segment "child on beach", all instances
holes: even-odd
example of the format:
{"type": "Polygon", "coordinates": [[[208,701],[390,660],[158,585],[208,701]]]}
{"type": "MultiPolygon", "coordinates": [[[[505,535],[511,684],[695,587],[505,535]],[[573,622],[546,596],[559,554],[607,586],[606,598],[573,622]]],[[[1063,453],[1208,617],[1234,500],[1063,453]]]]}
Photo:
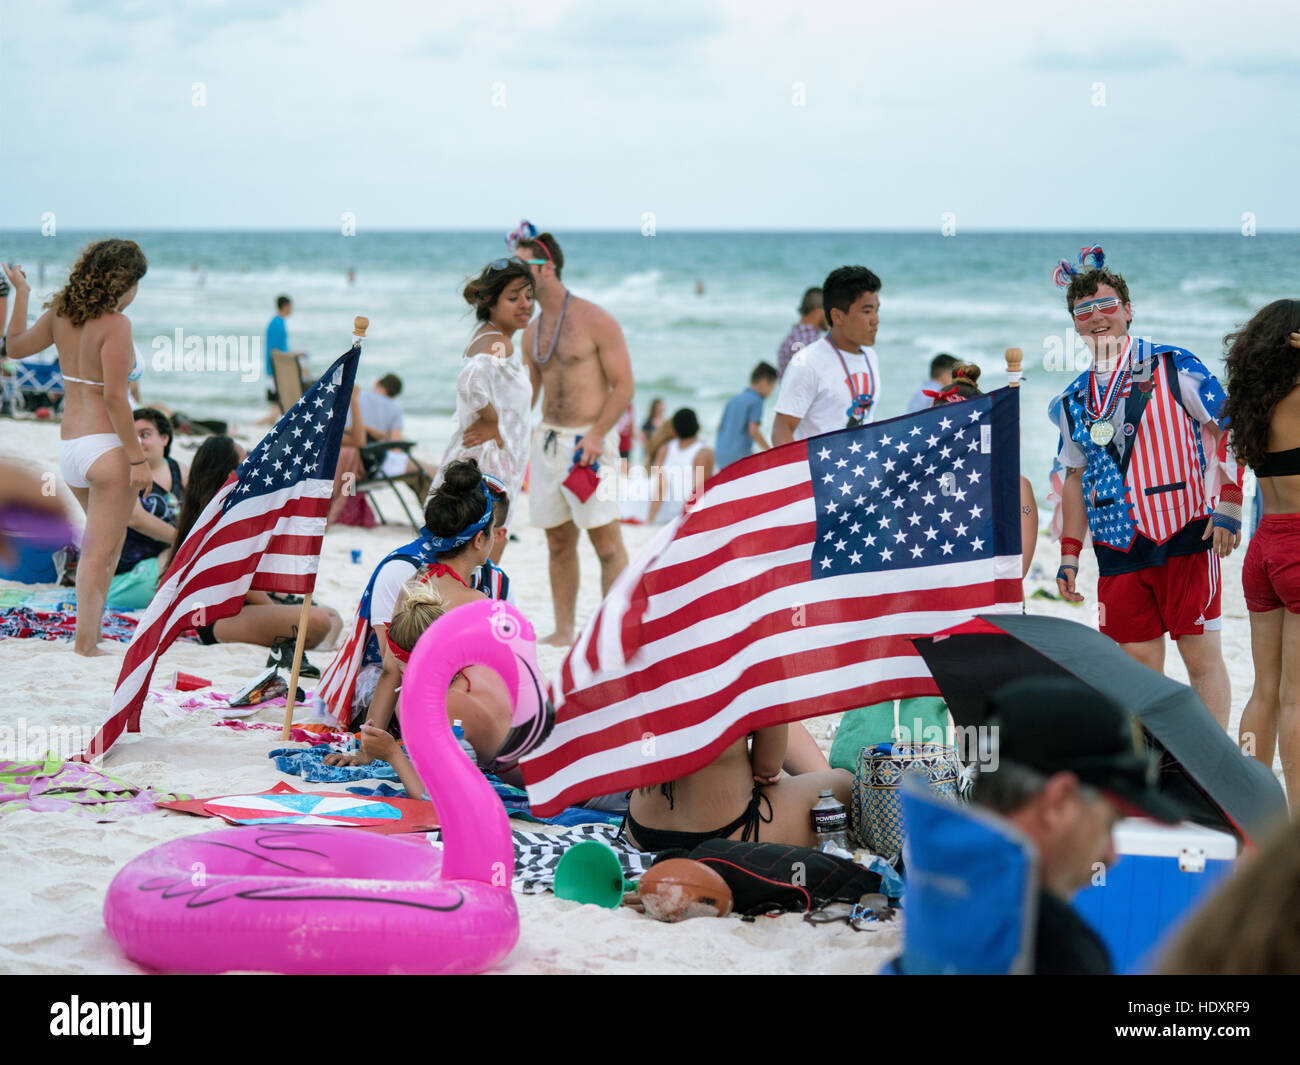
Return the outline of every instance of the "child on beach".
{"type": "MultiPolygon", "coordinates": [[[[518,499],[527,466],[533,385],[521,360],[515,355],[512,336],[527,325],[533,313],[533,279],[527,266],[516,258],[495,260],[465,286],[463,297],[474,308],[478,324],[463,355],[464,362],[457,381],[457,427],[446,451],[434,488],[443,483],[443,471],[450,462],[473,458],[483,472],[496,476],[504,485],[509,498],[518,499]]],[[[494,545],[493,560],[499,562],[506,542],[494,545]]]]}
{"type": "Polygon", "coordinates": [[[129,320],[123,312],[133,301],[148,264],[139,246],[130,240],[110,239],[88,244],[73,267],[67,283],[32,327],[27,328],[27,305],[31,288],[20,265],[3,270],[14,291],[12,315],[5,338],[7,356],[20,360],[55,345],[66,390],[59,461],[61,475],[87,516],[77,573],[77,609],[74,652],[87,657],[105,654],[97,648],[110,580],[115,573],[129,518],[139,494],[153,482],[135,430],[128,390],[129,377],[138,375],[129,320]]]}

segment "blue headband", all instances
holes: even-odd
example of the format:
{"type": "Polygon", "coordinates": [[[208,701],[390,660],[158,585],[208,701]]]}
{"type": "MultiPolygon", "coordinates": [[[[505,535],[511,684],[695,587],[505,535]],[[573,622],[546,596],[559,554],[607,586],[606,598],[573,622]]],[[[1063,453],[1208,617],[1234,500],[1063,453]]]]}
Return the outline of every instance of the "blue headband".
{"type": "Polygon", "coordinates": [[[454,536],[447,537],[429,536],[431,548],[435,555],[441,555],[456,549],[471,541],[478,533],[484,529],[491,520],[493,515],[493,504],[486,481],[480,481],[486,505],[486,510],[482,517],[454,536]]]}

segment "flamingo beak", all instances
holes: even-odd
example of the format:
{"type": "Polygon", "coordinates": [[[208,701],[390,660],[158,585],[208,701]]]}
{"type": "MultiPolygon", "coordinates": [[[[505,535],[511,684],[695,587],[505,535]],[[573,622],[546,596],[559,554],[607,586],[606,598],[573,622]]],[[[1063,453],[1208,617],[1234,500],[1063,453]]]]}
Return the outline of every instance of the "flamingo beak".
{"type": "Polygon", "coordinates": [[[531,716],[526,721],[511,728],[494,759],[494,772],[511,768],[521,759],[539,747],[549,735],[555,723],[556,712],[552,701],[543,695],[539,712],[531,716]]]}

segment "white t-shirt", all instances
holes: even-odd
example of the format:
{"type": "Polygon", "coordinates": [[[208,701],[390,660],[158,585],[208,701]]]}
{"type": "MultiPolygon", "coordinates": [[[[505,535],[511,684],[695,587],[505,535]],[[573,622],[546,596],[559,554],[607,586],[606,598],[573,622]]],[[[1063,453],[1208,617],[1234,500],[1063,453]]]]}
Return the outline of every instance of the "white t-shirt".
{"type": "Polygon", "coordinates": [[[871,422],[880,403],[880,383],[877,357],[873,349],[865,348],[858,352],[840,351],[853,380],[853,395],[845,378],[844,367],[828,339],[824,336],[795,353],[781,381],[781,389],[775,409],[777,414],[784,414],[801,419],[794,433],[794,440],[802,440],[820,434],[845,428],[848,423],[847,411],[853,404],[855,395],[862,393],[870,395],[873,401],[864,421],[871,422]]]}
{"type": "Polygon", "coordinates": [[[399,594],[404,584],[413,578],[417,571],[417,567],[406,559],[393,559],[381,568],[372,590],[371,600],[370,621],[371,625],[387,625],[391,622],[399,594]]]}

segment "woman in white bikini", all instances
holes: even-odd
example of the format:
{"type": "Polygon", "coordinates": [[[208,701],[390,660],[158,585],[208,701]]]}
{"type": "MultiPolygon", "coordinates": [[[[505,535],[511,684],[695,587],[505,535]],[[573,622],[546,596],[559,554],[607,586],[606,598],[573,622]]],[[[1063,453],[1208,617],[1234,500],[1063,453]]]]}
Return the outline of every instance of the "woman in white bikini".
{"type": "Polygon", "coordinates": [[[74,650],[85,657],[106,653],[97,649],[105,601],[137,495],[152,484],[150,469],[135,430],[127,382],[136,368],[129,320],[122,312],[132,301],[148,265],[139,245],[129,240],[109,239],[87,245],[70,274],[68,282],[29,330],[26,325],[30,286],[20,266],[4,271],[14,290],[13,312],[5,338],[8,356],[21,359],[55,345],[65,388],[65,406],[61,425],[60,472],[87,516],[77,573],[77,611],[74,650]]]}
{"type": "MultiPolygon", "coordinates": [[[[457,382],[457,427],[445,454],[434,487],[442,483],[442,473],[453,460],[474,458],[483,473],[491,474],[505,483],[509,499],[518,500],[528,462],[532,384],[520,358],[515,357],[512,336],[527,325],[533,313],[533,280],[527,265],[515,258],[495,260],[464,287],[464,299],[476,310],[477,326],[464,353],[464,360],[457,382]]],[[[493,549],[492,560],[499,563],[504,547],[504,540],[493,549]]]]}

